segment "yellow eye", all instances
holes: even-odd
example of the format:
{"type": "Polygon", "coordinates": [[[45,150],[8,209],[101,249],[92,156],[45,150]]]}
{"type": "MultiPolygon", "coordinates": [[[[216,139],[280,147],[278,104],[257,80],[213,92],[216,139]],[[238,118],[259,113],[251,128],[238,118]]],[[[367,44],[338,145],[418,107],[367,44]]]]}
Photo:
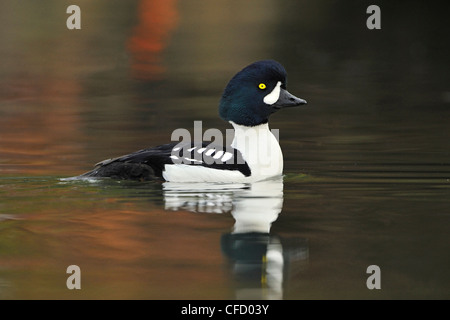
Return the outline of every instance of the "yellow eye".
{"type": "Polygon", "coordinates": [[[258,85],[259,89],[263,90],[266,89],[266,85],[263,83],[261,83],[258,85]]]}

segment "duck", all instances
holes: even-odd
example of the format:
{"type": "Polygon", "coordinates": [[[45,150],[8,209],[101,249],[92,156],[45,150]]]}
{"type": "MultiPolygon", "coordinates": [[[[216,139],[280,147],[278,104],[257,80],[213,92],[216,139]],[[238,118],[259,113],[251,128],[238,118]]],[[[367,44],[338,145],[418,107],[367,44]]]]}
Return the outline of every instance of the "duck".
{"type": "Polygon", "coordinates": [[[76,177],[80,179],[98,179],[105,178],[147,181],[156,179],[168,182],[185,183],[251,183],[281,176],[283,172],[283,154],[277,138],[273,131],[269,129],[269,117],[274,113],[285,108],[295,107],[307,104],[306,100],[296,97],[287,90],[287,73],[284,67],[278,62],[274,60],[261,60],[250,64],[234,75],[225,88],[219,102],[219,116],[231,124],[234,130],[234,136],[230,145],[207,142],[173,142],[144,149],[128,154],[104,160],[96,164],[93,170],[76,177]]]}

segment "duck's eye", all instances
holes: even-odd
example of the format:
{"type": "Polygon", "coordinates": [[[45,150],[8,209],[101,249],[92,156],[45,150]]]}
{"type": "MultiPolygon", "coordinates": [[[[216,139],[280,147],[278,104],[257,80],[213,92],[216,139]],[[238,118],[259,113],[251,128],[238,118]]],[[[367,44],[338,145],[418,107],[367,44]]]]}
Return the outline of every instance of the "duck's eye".
{"type": "Polygon", "coordinates": [[[266,84],[262,83],[261,83],[258,85],[259,89],[263,90],[266,89],[266,84]]]}

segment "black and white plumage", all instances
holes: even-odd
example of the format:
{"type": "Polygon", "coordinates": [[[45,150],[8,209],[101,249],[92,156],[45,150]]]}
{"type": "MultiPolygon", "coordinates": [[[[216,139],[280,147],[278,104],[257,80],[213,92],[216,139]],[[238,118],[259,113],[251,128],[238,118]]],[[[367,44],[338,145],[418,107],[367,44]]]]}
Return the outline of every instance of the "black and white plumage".
{"type": "Polygon", "coordinates": [[[204,143],[197,145],[190,144],[170,143],[142,150],[116,158],[105,160],[97,164],[95,169],[80,176],[77,178],[91,178],[108,177],[118,179],[151,180],[157,178],[173,182],[208,182],[241,183],[260,181],[283,174],[283,155],[278,141],[268,127],[268,117],[282,108],[303,105],[307,102],[291,94],[286,90],[287,75],[283,66],[274,60],[262,60],[249,65],[236,74],[229,82],[222,95],[219,106],[219,113],[221,118],[231,123],[234,128],[234,139],[230,146],[215,146],[204,143]]]}
{"type": "Polygon", "coordinates": [[[180,165],[201,167],[205,169],[227,170],[238,172],[245,177],[252,175],[250,169],[239,150],[229,147],[228,148],[203,142],[202,144],[170,143],[147,149],[140,150],[133,153],[99,162],[93,170],[80,176],[85,178],[92,177],[108,177],[116,179],[127,179],[147,181],[157,178],[164,178],[165,165],[175,166],[180,165]]]}

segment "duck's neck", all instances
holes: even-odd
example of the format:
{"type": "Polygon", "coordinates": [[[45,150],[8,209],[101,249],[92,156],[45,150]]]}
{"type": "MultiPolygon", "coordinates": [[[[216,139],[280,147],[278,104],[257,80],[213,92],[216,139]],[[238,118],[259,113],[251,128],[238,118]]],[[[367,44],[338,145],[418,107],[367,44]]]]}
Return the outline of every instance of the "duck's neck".
{"type": "Polygon", "coordinates": [[[283,168],[283,157],[281,149],[277,139],[272,132],[271,132],[267,123],[251,127],[240,125],[230,121],[234,128],[235,132],[232,147],[238,149],[242,154],[244,159],[248,164],[251,170],[251,175],[259,180],[279,175],[281,175],[283,168]]]}

